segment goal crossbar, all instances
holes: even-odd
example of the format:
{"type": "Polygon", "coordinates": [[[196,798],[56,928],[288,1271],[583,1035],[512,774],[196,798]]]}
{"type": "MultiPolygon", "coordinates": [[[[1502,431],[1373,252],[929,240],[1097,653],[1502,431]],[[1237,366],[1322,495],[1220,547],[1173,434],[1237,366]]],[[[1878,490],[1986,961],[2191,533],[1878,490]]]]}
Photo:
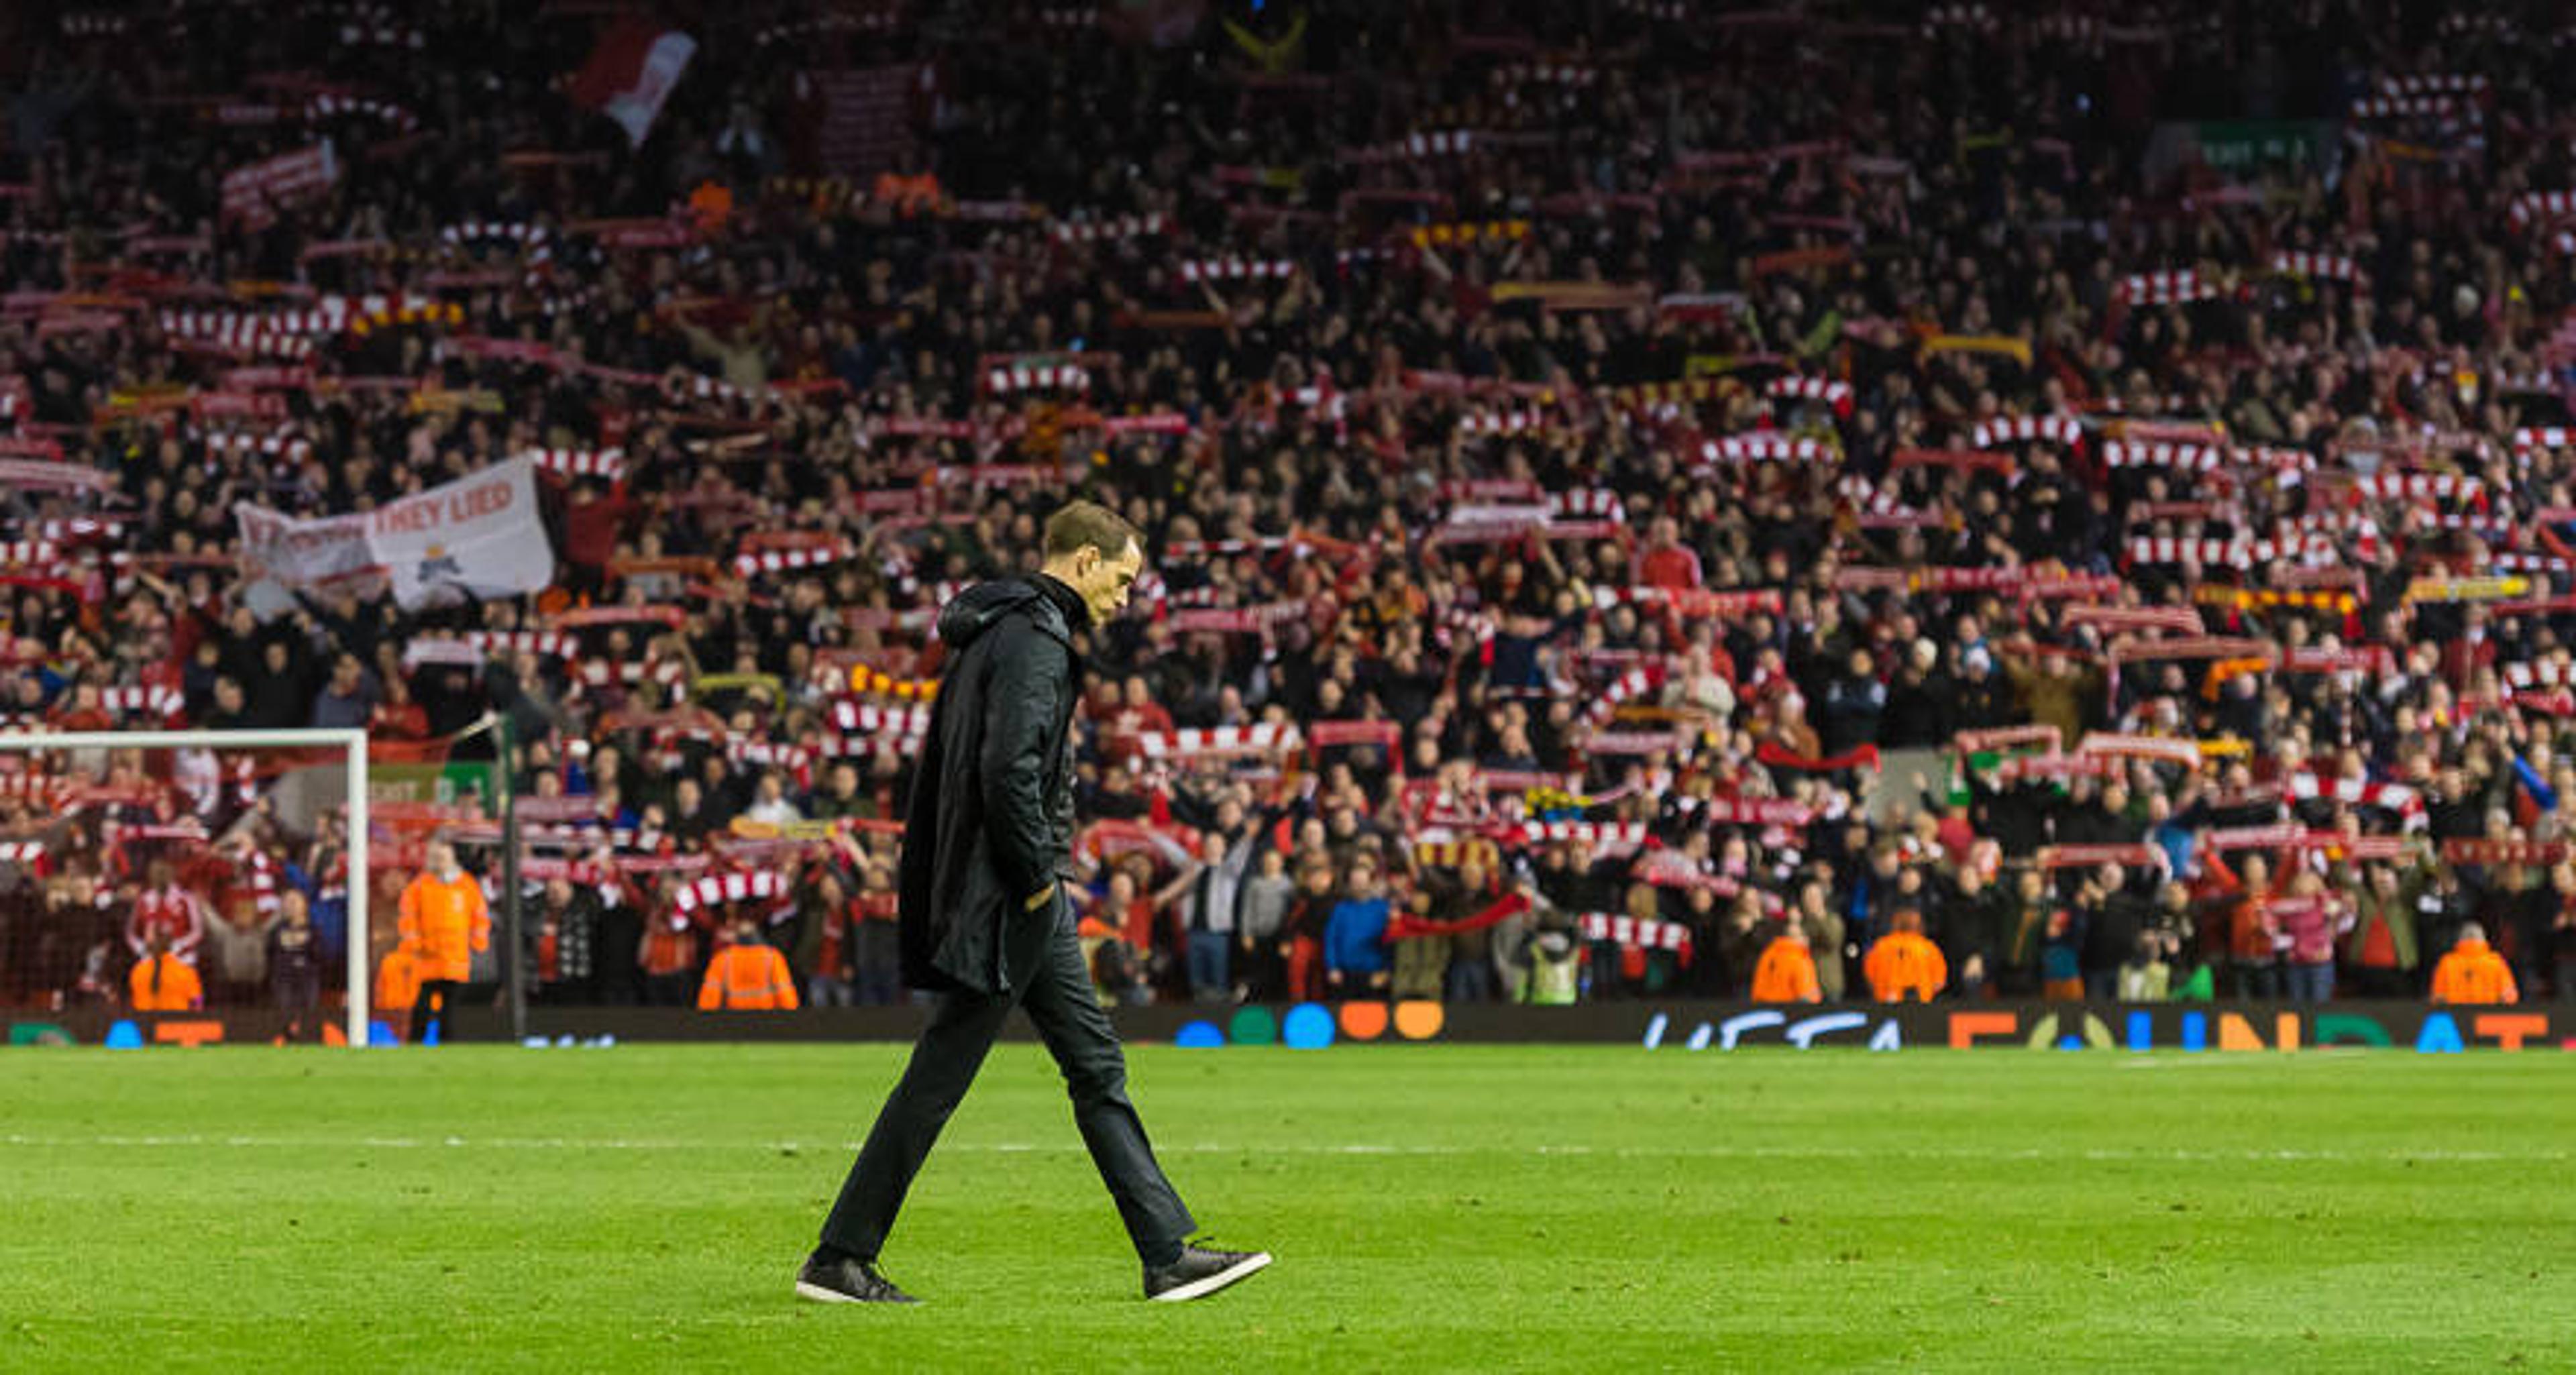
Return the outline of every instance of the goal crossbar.
{"type": "Polygon", "coordinates": [[[347,966],[346,1039],[351,1048],[367,1046],[370,1014],[369,829],[367,778],[368,735],[356,727],[260,730],[163,730],[0,733],[0,752],[31,753],[67,750],[169,749],[336,749],[342,752],[347,771],[347,836],[349,873],[346,926],[347,966]]]}

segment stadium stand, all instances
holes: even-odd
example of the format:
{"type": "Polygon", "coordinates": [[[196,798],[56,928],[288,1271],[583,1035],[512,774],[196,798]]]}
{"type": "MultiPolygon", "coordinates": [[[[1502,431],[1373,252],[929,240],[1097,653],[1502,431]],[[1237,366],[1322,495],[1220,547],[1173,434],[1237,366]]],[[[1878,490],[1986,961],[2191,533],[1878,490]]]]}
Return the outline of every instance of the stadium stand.
{"type": "MultiPolygon", "coordinates": [[[[2527,992],[2576,993],[2576,876],[2558,810],[2576,792],[2570,278],[2576,223],[2568,40],[2536,6],[2451,10],[2385,3],[1845,6],[1722,13],[1656,2],[1101,6],[722,6],[658,27],[564,6],[8,6],[0,60],[16,96],[0,152],[0,709],[12,729],[360,724],[429,756],[493,711],[517,727],[511,787],[547,807],[522,846],[538,997],[683,1002],[749,909],[813,1003],[892,999],[892,832],[940,667],[931,619],[959,585],[1018,567],[1046,511],[1075,493],[1109,501],[1149,533],[1151,574],[1128,616],[1090,636],[1080,753],[1086,928],[1105,997],[1742,995],[1792,923],[1817,967],[1789,996],[1862,998],[1881,967],[1939,995],[2418,995],[2461,926],[2480,923],[2527,992]],[[552,558],[530,576],[527,542],[407,543],[402,565],[321,555],[293,521],[500,502],[488,472],[525,462],[552,558]]],[[[328,898],[338,847],[159,766],[71,798],[34,773],[0,778],[0,997],[34,1003],[124,997],[156,827],[239,835],[180,876],[219,922],[264,931],[279,882],[328,898]]],[[[378,846],[398,889],[423,834],[378,846]]]]}

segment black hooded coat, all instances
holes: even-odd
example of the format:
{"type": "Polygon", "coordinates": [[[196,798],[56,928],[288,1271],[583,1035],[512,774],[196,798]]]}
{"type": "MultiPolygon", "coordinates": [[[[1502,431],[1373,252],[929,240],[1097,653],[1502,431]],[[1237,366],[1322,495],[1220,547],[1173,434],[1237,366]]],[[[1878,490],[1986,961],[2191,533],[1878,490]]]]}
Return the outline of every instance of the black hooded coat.
{"type": "Polygon", "coordinates": [[[913,987],[994,995],[1013,991],[1004,936],[1010,922],[1055,922],[1059,914],[1052,903],[1030,912],[1025,900],[1058,879],[1070,855],[1073,815],[1071,719],[1081,667],[1070,636],[1090,618],[1077,592],[1043,574],[985,581],[956,596],[942,612],[937,632],[948,653],[907,805],[899,872],[901,953],[905,981],[913,987]]]}

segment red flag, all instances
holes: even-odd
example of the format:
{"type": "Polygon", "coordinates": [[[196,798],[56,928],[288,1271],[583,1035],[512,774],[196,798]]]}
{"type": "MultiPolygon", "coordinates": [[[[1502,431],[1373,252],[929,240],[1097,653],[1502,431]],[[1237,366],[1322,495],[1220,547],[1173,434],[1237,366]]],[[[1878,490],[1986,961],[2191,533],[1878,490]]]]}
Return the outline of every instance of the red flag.
{"type": "Polygon", "coordinates": [[[640,146],[698,46],[690,36],[637,16],[627,16],[605,31],[582,69],[570,79],[566,92],[575,103],[607,115],[625,129],[633,146],[640,146]]]}

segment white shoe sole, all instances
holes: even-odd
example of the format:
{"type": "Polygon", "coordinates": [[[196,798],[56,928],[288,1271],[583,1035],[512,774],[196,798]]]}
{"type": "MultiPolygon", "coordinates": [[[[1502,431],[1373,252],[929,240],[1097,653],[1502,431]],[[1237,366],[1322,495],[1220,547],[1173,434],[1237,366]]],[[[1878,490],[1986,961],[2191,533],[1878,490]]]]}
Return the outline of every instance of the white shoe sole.
{"type": "Polygon", "coordinates": [[[1188,1301],[1214,1293],[1256,1273],[1271,1264],[1273,1258],[1267,1253],[1256,1253],[1224,1270],[1151,1297],[1153,1301],[1166,1302],[1188,1301]]]}
{"type": "Polygon", "coordinates": [[[819,1303],[859,1304],[865,1301],[829,1288],[799,1280],[795,1285],[795,1293],[800,1298],[819,1303]]]}

